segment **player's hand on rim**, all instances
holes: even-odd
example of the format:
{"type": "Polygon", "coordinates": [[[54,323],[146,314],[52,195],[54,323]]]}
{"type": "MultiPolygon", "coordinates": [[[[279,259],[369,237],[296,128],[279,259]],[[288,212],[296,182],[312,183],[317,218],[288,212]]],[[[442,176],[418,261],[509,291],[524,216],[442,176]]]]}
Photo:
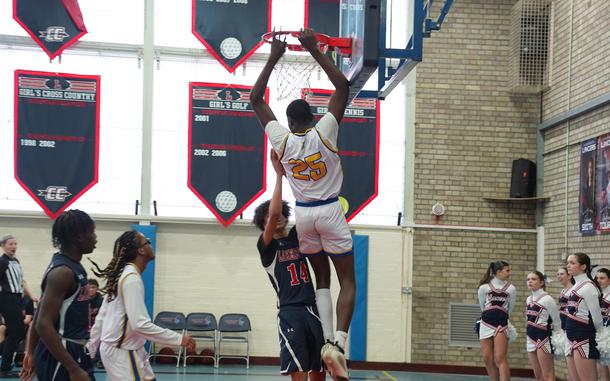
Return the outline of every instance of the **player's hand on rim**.
{"type": "Polygon", "coordinates": [[[274,29],[272,34],[271,53],[268,59],[278,61],[283,55],[285,53],[287,44],[284,36],[284,40],[281,40],[279,37],[281,34],[274,29]]]}
{"type": "Polygon", "coordinates": [[[311,29],[307,28],[301,28],[298,38],[302,46],[310,52],[317,51],[318,49],[318,43],[315,32],[311,29]]]}

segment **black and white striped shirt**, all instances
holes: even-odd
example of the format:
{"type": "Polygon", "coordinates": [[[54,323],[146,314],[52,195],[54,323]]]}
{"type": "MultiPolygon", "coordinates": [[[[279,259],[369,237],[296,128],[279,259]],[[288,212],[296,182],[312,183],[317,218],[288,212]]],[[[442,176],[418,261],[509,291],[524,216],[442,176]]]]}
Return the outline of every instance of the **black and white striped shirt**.
{"type": "Polygon", "coordinates": [[[10,293],[23,294],[23,273],[22,268],[19,262],[16,258],[12,258],[5,254],[0,257],[0,292],[5,293],[10,293]]]}

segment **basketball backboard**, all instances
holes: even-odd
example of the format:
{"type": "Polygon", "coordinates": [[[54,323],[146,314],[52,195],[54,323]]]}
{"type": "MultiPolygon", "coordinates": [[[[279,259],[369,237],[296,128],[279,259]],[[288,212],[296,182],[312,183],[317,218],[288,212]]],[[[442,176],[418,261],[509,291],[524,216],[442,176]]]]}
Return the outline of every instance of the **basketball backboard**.
{"type": "Polygon", "coordinates": [[[340,37],[352,38],[352,57],[342,57],[337,53],[337,64],[350,82],[350,101],[361,92],[367,81],[376,70],[378,71],[378,90],[373,93],[380,99],[384,99],[423,58],[423,39],[431,36],[431,32],[439,30],[454,0],[445,0],[440,4],[433,4],[435,0],[409,0],[397,1],[392,0],[389,9],[385,0],[340,0],[340,37]],[[406,38],[406,46],[397,48],[388,43],[397,32],[402,33],[406,38]],[[405,15],[405,23],[395,23],[396,13],[405,15]],[[439,14],[437,18],[432,18],[431,13],[439,14]],[[387,20],[394,20],[394,25],[387,20]]]}
{"type": "Polygon", "coordinates": [[[352,52],[351,57],[344,57],[338,54],[338,64],[350,83],[350,101],[359,93],[369,78],[377,69],[379,62],[380,23],[385,19],[385,0],[341,0],[340,17],[340,37],[352,38],[352,52]]]}

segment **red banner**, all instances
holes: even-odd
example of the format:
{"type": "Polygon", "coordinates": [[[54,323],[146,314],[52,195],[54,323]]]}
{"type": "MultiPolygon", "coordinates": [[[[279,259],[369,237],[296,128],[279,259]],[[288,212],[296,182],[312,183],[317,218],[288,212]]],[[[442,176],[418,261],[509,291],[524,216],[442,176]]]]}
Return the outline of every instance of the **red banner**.
{"type": "Polygon", "coordinates": [[[257,120],[250,103],[250,87],[244,86],[207,83],[190,83],[189,128],[189,138],[188,187],[200,199],[225,227],[229,226],[236,217],[265,191],[265,156],[267,139],[257,120]]]}
{"type": "Polygon", "coordinates": [[[100,104],[99,100],[100,76],[94,76],[25,71],[17,70],[15,76],[15,178],[24,189],[42,208],[49,217],[54,219],[88,190],[98,182],[99,133],[99,118],[100,104]]]}

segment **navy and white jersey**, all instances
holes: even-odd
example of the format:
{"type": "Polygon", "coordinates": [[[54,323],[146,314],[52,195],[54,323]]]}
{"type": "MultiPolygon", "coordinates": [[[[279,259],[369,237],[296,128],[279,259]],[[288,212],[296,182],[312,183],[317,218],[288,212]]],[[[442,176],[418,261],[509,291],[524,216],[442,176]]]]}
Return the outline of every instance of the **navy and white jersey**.
{"type": "Polygon", "coordinates": [[[606,286],[602,291],[602,294],[601,303],[600,303],[603,321],[604,326],[610,326],[610,286],[606,286]]]}
{"type": "Polygon", "coordinates": [[[277,294],[278,300],[278,308],[285,306],[315,306],[315,294],[311,278],[308,264],[306,258],[300,253],[299,244],[296,228],[292,227],[285,238],[277,239],[272,239],[267,247],[264,246],[262,233],[257,244],[262,263],[277,294]]]}
{"type": "Polygon", "coordinates": [[[23,273],[22,268],[18,259],[4,254],[0,258],[0,292],[4,293],[19,294],[23,294],[23,273]]]}
{"type": "Polygon", "coordinates": [[[580,326],[587,325],[597,330],[601,327],[603,323],[600,306],[600,292],[593,282],[588,278],[586,274],[581,274],[574,277],[575,283],[569,292],[568,307],[568,314],[567,329],[569,330],[571,325],[574,326],[575,324],[580,326]]]}
{"type": "Polygon", "coordinates": [[[516,290],[514,286],[508,282],[498,279],[494,277],[489,283],[480,286],[478,292],[479,305],[482,311],[482,320],[491,323],[496,319],[506,320],[512,311],[516,300],[516,290]]]}
{"type": "Polygon", "coordinates": [[[559,310],[553,298],[542,289],[533,292],[526,300],[526,330],[527,338],[526,347],[528,352],[534,352],[540,349],[547,353],[552,353],[553,349],[550,342],[550,338],[552,334],[553,329],[558,327],[560,320],[559,310]]]}
{"type": "MultiPolygon", "coordinates": [[[[66,266],[72,271],[76,285],[76,289],[72,294],[65,298],[59,311],[59,315],[54,325],[67,351],[83,370],[89,374],[90,380],[95,380],[91,359],[85,350],[85,343],[89,336],[89,288],[87,274],[82,264],[60,253],[55,253],[44,275],[41,287],[43,297],[45,292],[47,277],[50,271],[59,267],[66,266]]],[[[41,381],[53,381],[68,380],[69,376],[66,370],[48,350],[43,340],[39,340],[35,351],[34,360],[37,377],[41,381]]]]}
{"type": "Polygon", "coordinates": [[[60,309],[58,319],[53,323],[60,336],[66,339],[77,340],[85,340],[89,338],[89,289],[87,273],[82,264],[60,253],[54,254],[50,264],[44,274],[41,288],[43,295],[45,290],[47,277],[50,271],[59,267],[65,266],[71,269],[74,274],[74,279],[77,286],[75,292],[64,300],[60,309]]]}
{"type": "Polygon", "coordinates": [[[561,323],[561,329],[564,330],[566,329],[567,315],[569,314],[567,309],[568,305],[568,298],[571,287],[568,287],[563,289],[560,293],[559,300],[559,307],[561,323]]]}
{"type": "Polygon", "coordinates": [[[526,300],[527,307],[526,308],[527,325],[528,331],[531,327],[544,330],[549,330],[557,326],[560,320],[558,307],[552,297],[542,289],[540,289],[533,292],[526,300]]]}
{"type": "Polygon", "coordinates": [[[479,333],[479,339],[483,340],[496,336],[501,333],[507,334],[509,316],[515,304],[516,298],[516,290],[514,286],[507,282],[498,279],[494,277],[489,283],[481,285],[478,290],[478,298],[480,307],[482,312],[479,333]]]}
{"type": "Polygon", "coordinates": [[[592,281],[588,278],[586,274],[581,274],[574,277],[575,283],[569,292],[568,305],[568,317],[566,325],[566,333],[568,340],[567,356],[573,355],[574,351],[578,351],[582,357],[592,359],[599,359],[600,355],[596,341],[596,332],[601,328],[603,323],[600,306],[600,294],[598,289],[592,281]]]}

